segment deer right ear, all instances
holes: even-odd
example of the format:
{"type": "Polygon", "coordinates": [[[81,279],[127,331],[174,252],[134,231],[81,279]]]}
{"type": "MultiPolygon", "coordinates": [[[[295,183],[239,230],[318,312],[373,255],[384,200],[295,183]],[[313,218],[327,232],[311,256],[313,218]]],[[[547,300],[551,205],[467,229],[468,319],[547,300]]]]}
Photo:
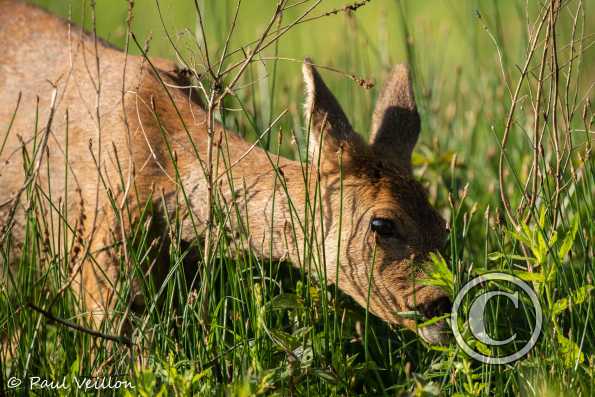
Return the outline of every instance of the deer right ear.
{"type": "Polygon", "coordinates": [[[309,129],[309,155],[311,161],[316,162],[319,157],[326,160],[336,159],[340,148],[344,148],[344,154],[363,143],[360,136],[354,132],[346,116],[338,102],[326,85],[310,59],[305,59],[303,66],[303,74],[306,90],[305,116],[309,129]]]}
{"type": "Polygon", "coordinates": [[[406,65],[399,64],[392,69],[379,96],[373,115],[370,142],[375,148],[396,161],[406,170],[411,171],[411,154],[418,139],[420,128],[420,119],[414,97],[409,69],[406,65]]]}

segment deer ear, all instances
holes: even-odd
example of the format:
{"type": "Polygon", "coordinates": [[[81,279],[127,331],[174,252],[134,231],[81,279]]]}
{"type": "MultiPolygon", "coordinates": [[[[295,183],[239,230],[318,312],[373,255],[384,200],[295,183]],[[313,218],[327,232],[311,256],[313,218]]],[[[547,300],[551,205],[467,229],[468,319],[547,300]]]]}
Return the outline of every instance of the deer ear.
{"type": "Polygon", "coordinates": [[[393,68],[378,98],[372,120],[372,127],[370,142],[376,150],[380,151],[393,158],[396,162],[407,170],[411,172],[411,154],[418,139],[420,128],[420,119],[417,109],[413,92],[409,69],[405,64],[399,64],[393,68]]]}
{"type": "Polygon", "coordinates": [[[306,58],[303,65],[303,74],[306,90],[305,115],[306,120],[309,124],[309,153],[311,161],[317,161],[319,156],[326,161],[336,159],[341,148],[346,153],[364,144],[361,137],[354,132],[344,112],[336,99],[326,85],[310,59],[306,58]]]}

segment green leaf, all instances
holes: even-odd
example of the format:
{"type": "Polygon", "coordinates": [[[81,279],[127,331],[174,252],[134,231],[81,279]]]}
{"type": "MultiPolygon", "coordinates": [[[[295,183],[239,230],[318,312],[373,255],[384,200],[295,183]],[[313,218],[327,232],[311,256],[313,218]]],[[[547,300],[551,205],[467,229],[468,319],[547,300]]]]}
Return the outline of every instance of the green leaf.
{"type": "Polygon", "coordinates": [[[570,230],[566,234],[563,241],[561,246],[558,252],[559,259],[564,259],[572,247],[575,240],[579,225],[580,219],[577,214],[573,219],[573,221],[570,230]]]}
{"type": "Polygon", "coordinates": [[[542,232],[541,231],[537,231],[538,244],[538,248],[540,256],[541,257],[543,261],[547,255],[548,249],[548,243],[546,242],[542,232]]]}
{"type": "Polygon", "coordinates": [[[535,282],[539,282],[541,283],[545,281],[545,277],[544,277],[543,273],[537,272],[515,271],[513,271],[513,274],[517,277],[524,281],[535,282]]]}
{"type": "Polygon", "coordinates": [[[526,225],[522,225],[523,231],[523,233],[518,233],[513,231],[509,231],[510,235],[516,239],[517,240],[522,242],[526,245],[529,246],[533,245],[533,243],[530,237],[530,231],[526,225]]]}
{"type": "Polygon", "coordinates": [[[567,298],[561,298],[555,302],[552,308],[552,315],[555,317],[568,308],[569,303],[567,298]]]}
{"type": "Polygon", "coordinates": [[[497,261],[500,259],[504,258],[508,259],[512,261],[535,262],[535,258],[528,257],[520,255],[512,254],[507,254],[500,252],[495,252],[488,254],[488,260],[493,261],[497,261]]]}
{"type": "Polygon", "coordinates": [[[562,335],[561,333],[557,333],[557,339],[560,346],[560,353],[563,360],[565,366],[570,368],[577,364],[582,364],[584,361],[584,355],[580,348],[576,343],[562,335]]]}
{"type": "Polygon", "coordinates": [[[432,262],[431,268],[427,269],[428,278],[421,280],[421,283],[425,285],[430,285],[444,288],[452,292],[454,287],[454,276],[449,267],[446,261],[440,254],[430,253],[430,258],[432,262]]]}
{"type": "Polygon", "coordinates": [[[594,286],[592,285],[585,285],[580,287],[571,295],[572,297],[572,302],[574,305],[578,305],[583,303],[589,297],[590,293],[594,288],[594,286]]]}
{"type": "Polygon", "coordinates": [[[557,231],[553,231],[549,237],[547,242],[546,245],[544,253],[546,256],[548,253],[549,249],[555,245],[558,239],[558,235],[557,231]]]}
{"type": "Polygon", "coordinates": [[[543,229],[545,225],[546,207],[544,206],[543,205],[540,209],[539,219],[538,223],[541,229],[543,229]]]}
{"type": "Polygon", "coordinates": [[[395,314],[402,318],[409,319],[423,319],[423,315],[421,315],[421,313],[417,311],[405,311],[401,312],[396,312],[395,314]]]}
{"type": "Polygon", "coordinates": [[[538,264],[543,264],[545,260],[545,255],[547,252],[547,247],[544,246],[545,242],[544,242],[542,237],[541,234],[538,234],[537,242],[530,245],[529,246],[538,264]]]}
{"type": "Polygon", "coordinates": [[[558,316],[558,315],[569,307],[571,300],[573,305],[579,305],[583,303],[589,296],[591,292],[594,288],[592,285],[585,285],[570,293],[567,297],[557,300],[554,304],[552,308],[552,313],[554,317],[558,316]]]}
{"type": "Polygon", "coordinates": [[[439,273],[442,278],[446,280],[453,280],[454,278],[452,273],[444,258],[440,254],[430,253],[430,257],[434,265],[435,270],[439,273]]]}
{"type": "Polygon", "coordinates": [[[303,309],[303,302],[301,298],[295,294],[284,293],[280,295],[276,296],[270,301],[270,305],[271,309],[276,310],[284,310],[303,309]]]}
{"type": "Polygon", "coordinates": [[[295,339],[289,334],[281,330],[274,329],[268,332],[271,339],[274,343],[284,351],[288,351],[293,350],[295,343],[295,339]]]}
{"type": "Polygon", "coordinates": [[[206,369],[196,374],[192,377],[191,383],[194,384],[198,383],[202,378],[206,376],[210,373],[211,369],[209,368],[210,369],[206,369]]]}
{"type": "Polygon", "coordinates": [[[79,372],[79,358],[77,357],[71,365],[70,368],[70,375],[73,376],[77,375],[79,372]]]}
{"type": "Polygon", "coordinates": [[[502,258],[506,257],[506,255],[500,252],[493,252],[489,254],[488,255],[488,260],[491,261],[497,261],[502,258]]]}
{"type": "Polygon", "coordinates": [[[418,328],[423,328],[428,326],[433,325],[439,322],[448,318],[450,318],[451,313],[447,313],[447,314],[440,316],[434,317],[422,323],[417,325],[418,328]]]}
{"type": "Polygon", "coordinates": [[[476,341],[475,344],[475,348],[481,353],[486,356],[492,357],[492,353],[489,347],[479,341],[476,341]]]}
{"type": "Polygon", "coordinates": [[[312,369],[312,372],[317,376],[323,380],[324,380],[332,384],[338,384],[339,382],[338,378],[333,374],[331,372],[319,369],[312,369]]]}
{"type": "Polygon", "coordinates": [[[555,266],[550,266],[549,271],[547,271],[546,282],[550,283],[551,282],[555,280],[557,273],[557,267],[555,266]]]}

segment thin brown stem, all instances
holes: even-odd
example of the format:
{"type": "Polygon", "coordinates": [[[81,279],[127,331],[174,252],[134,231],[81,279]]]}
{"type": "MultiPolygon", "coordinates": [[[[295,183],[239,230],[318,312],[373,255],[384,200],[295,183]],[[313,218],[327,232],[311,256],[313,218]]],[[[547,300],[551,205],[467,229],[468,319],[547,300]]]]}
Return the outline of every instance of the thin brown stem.
{"type": "Polygon", "coordinates": [[[536,201],[540,175],[539,169],[540,145],[540,126],[541,114],[540,114],[542,94],[543,89],[545,68],[547,62],[548,46],[551,30],[549,28],[546,33],[546,37],[541,58],[539,74],[537,82],[537,89],[534,107],[533,143],[533,155],[532,168],[531,170],[533,175],[531,189],[523,198],[528,197],[527,216],[524,220],[525,223],[529,221],[533,212],[536,201]]]}
{"type": "Polygon", "coordinates": [[[518,82],[514,92],[511,105],[506,122],[504,131],[500,147],[499,168],[498,172],[499,182],[500,197],[509,221],[517,228],[520,227],[512,211],[509,199],[506,192],[504,176],[504,162],[506,155],[506,146],[508,142],[509,136],[511,130],[513,118],[519,98],[520,91],[526,77],[529,66],[535,52],[539,36],[542,28],[548,16],[548,12],[545,11],[536,30],[527,56],[518,82]]]}
{"type": "Polygon", "coordinates": [[[49,320],[65,326],[74,330],[88,334],[92,336],[122,344],[132,348],[132,341],[128,338],[124,336],[116,335],[112,335],[79,325],[75,323],[62,319],[43,309],[29,302],[26,306],[41,314],[49,320]]]}

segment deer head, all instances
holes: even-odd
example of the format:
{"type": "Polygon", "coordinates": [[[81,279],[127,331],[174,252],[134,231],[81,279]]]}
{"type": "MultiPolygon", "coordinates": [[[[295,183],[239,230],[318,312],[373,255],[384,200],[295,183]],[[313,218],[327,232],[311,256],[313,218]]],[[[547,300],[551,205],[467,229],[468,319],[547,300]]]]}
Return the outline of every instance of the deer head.
{"type": "Polygon", "coordinates": [[[445,292],[435,287],[424,285],[423,280],[426,276],[424,269],[430,252],[440,249],[444,244],[447,234],[444,221],[428,202],[424,189],[413,178],[411,170],[411,154],[419,135],[420,123],[407,66],[399,65],[393,69],[379,97],[373,116],[369,144],[356,133],[336,99],[327,87],[310,60],[305,60],[303,71],[306,88],[306,117],[309,122],[309,150],[311,162],[318,166],[324,210],[326,273],[340,288],[373,313],[386,321],[403,325],[415,331],[429,343],[441,343],[447,338],[443,321],[432,326],[418,329],[414,320],[402,318],[398,312],[417,311],[430,318],[450,312],[450,301],[445,292]],[[342,227],[339,231],[339,217],[342,210],[342,227]],[[341,198],[341,180],[343,185],[341,198]]]}

